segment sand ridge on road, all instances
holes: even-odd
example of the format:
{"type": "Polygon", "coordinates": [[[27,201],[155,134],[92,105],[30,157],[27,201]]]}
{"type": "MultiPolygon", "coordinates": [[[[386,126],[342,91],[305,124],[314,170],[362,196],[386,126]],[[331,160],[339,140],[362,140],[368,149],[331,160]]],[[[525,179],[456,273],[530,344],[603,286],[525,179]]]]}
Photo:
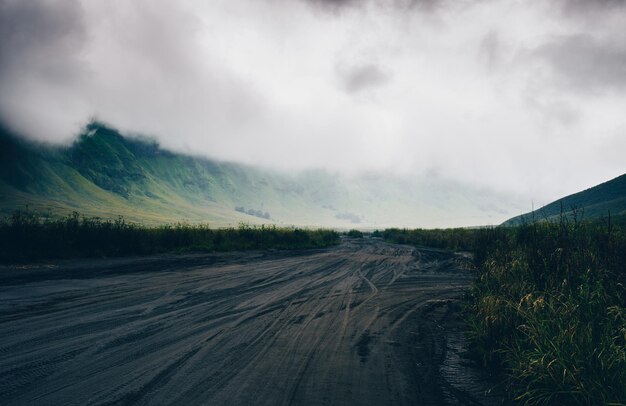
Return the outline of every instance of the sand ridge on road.
{"type": "Polygon", "coordinates": [[[56,267],[2,268],[0,279],[0,405],[25,404],[33,405],[136,404],[278,405],[495,404],[495,399],[484,394],[486,387],[471,367],[463,364],[458,354],[465,347],[459,322],[455,321],[458,305],[472,277],[462,256],[438,250],[388,244],[376,239],[344,240],[340,246],[329,249],[294,253],[277,252],[221,254],[108,261],[98,260],[62,264],[56,267]]]}

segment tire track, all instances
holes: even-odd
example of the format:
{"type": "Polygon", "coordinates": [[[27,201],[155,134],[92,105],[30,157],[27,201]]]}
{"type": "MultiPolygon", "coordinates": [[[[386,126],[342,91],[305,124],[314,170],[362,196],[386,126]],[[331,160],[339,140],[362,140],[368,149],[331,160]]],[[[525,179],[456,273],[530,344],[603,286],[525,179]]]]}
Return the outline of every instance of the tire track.
{"type": "Polygon", "coordinates": [[[374,239],[346,240],[332,249],[296,252],[235,253],[88,261],[22,269],[0,268],[0,304],[0,405],[97,404],[234,404],[277,405],[308,404],[496,404],[474,393],[485,385],[454,375],[459,361],[456,348],[464,345],[458,327],[449,339],[446,332],[454,318],[453,303],[460,298],[471,279],[460,256],[439,250],[393,245],[374,239]]]}

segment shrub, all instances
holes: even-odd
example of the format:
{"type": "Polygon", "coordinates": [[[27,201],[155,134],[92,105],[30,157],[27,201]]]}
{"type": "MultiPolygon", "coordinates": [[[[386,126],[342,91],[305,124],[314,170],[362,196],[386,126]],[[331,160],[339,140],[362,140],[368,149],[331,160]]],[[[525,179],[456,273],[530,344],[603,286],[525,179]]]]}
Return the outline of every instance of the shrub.
{"type": "Polygon", "coordinates": [[[253,227],[243,224],[236,228],[212,229],[207,225],[175,224],[151,228],[135,224],[128,223],[121,217],[114,221],[80,216],[77,212],[63,218],[54,219],[44,218],[31,211],[16,211],[11,217],[0,220],[0,262],[29,261],[47,258],[68,258],[77,257],[141,255],[163,252],[199,250],[206,251],[219,251],[274,248],[281,249],[298,249],[327,247],[339,243],[339,235],[336,231],[319,229],[315,230],[269,226],[253,227]]]}
{"type": "Polygon", "coordinates": [[[363,237],[363,233],[360,231],[355,229],[351,229],[345,234],[349,237],[354,238],[361,238],[363,237]]]}
{"type": "Polygon", "coordinates": [[[469,336],[475,357],[486,366],[505,370],[510,378],[510,386],[517,399],[527,404],[626,404],[626,236],[609,219],[597,222],[579,222],[574,216],[562,217],[557,221],[536,223],[507,228],[432,230],[384,230],[383,237],[394,242],[469,251],[473,253],[478,277],[472,286],[468,315],[469,336]]]}

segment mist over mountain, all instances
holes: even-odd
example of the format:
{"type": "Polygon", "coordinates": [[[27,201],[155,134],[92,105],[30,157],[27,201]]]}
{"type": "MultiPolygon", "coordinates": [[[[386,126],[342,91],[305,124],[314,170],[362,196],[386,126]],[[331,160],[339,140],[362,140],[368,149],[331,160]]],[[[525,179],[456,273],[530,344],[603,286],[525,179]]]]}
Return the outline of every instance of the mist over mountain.
{"type": "Polygon", "coordinates": [[[171,1],[7,0],[0,2],[0,123],[24,138],[51,143],[69,143],[92,118],[111,125],[124,134],[149,134],[167,150],[289,171],[319,168],[349,176],[368,171],[397,173],[422,178],[436,172],[444,179],[524,196],[524,212],[531,209],[531,199],[539,206],[625,171],[626,42],[626,2],[614,0],[465,1],[417,0],[171,1]]]}
{"type": "Polygon", "coordinates": [[[180,222],[201,222],[219,226],[232,225],[237,223],[370,228],[397,227],[442,227],[496,224],[520,211],[520,205],[510,197],[433,176],[429,178],[367,173],[348,176],[322,170],[310,170],[293,173],[191,156],[165,150],[155,141],[145,137],[126,137],[114,129],[98,123],[91,123],[70,146],[54,146],[21,140],[4,130],[0,138],[0,209],[4,215],[27,206],[31,209],[56,215],[77,211],[85,215],[112,218],[122,215],[129,220],[152,224],[180,222]]]}

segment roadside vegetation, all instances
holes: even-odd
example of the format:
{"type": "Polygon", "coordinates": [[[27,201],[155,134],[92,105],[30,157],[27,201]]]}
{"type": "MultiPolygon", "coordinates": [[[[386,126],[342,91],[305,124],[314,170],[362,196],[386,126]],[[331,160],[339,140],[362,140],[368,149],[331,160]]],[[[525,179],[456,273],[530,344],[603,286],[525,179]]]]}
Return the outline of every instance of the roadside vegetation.
{"type": "Polygon", "coordinates": [[[114,221],[81,216],[77,213],[62,218],[50,219],[31,211],[15,211],[11,216],[0,220],[0,262],[19,262],[43,259],[62,258],[142,255],[166,252],[211,251],[225,251],[259,249],[298,249],[327,247],[339,243],[339,235],[336,231],[321,229],[314,230],[295,228],[280,228],[273,226],[250,226],[242,223],[236,228],[211,229],[208,225],[194,225],[182,224],[147,227],[127,222],[121,217],[114,221]]]}
{"type": "Polygon", "coordinates": [[[346,236],[352,238],[363,238],[364,234],[359,230],[355,229],[351,229],[345,233],[346,236]]]}
{"type": "Polygon", "coordinates": [[[517,226],[479,229],[423,230],[384,230],[381,236],[392,242],[436,247],[473,252],[478,277],[472,288],[467,314],[473,356],[484,365],[504,372],[509,378],[510,391],[519,402],[531,405],[596,405],[625,405],[626,398],[626,229],[609,218],[595,222],[583,222],[569,215],[552,222],[544,221],[517,226]]]}

